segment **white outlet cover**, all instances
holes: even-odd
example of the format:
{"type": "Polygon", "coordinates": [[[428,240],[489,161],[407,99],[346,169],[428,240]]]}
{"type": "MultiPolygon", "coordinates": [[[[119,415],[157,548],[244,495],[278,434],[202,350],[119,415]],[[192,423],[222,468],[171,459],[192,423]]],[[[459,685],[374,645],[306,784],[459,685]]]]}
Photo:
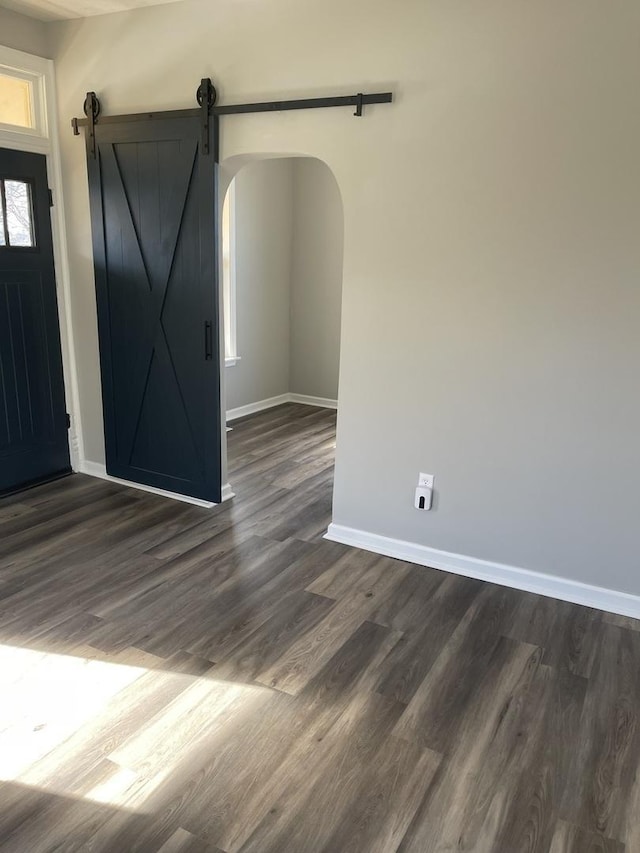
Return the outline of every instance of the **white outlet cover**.
{"type": "Polygon", "coordinates": [[[418,486],[433,489],[434,485],[434,474],[419,473],[418,486]]]}

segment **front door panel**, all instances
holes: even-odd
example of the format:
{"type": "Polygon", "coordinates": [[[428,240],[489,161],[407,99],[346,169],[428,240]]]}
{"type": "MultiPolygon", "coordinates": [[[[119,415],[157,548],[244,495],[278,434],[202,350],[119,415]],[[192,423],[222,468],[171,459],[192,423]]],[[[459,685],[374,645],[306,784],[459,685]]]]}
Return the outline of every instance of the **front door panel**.
{"type": "Polygon", "coordinates": [[[43,155],[0,149],[0,494],[14,491],[23,486],[53,478],[69,472],[70,466],[64,385],[59,330],[46,161],[43,155]]]}

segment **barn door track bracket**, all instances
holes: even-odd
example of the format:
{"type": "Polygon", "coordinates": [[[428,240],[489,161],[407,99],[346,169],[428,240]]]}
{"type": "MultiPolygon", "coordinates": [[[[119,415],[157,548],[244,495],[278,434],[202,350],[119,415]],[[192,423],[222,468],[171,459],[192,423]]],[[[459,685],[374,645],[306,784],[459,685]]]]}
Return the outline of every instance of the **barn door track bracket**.
{"type": "Polygon", "coordinates": [[[91,154],[94,158],[96,157],[95,124],[101,112],[101,108],[99,100],[94,92],[87,92],[83,106],[83,110],[87,118],[83,121],[76,118],[72,119],[72,124],[74,135],[79,135],[79,131],[78,127],[79,123],[84,124],[89,128],[88,135],[88,143],[91,154]]]}
{"type": "MultiPolygon", "coordinates": [[[[391,103],[393,99],[393,92],[359,93],[352,95],[259,102],[240,104],[216,105],[217,93],[210,78],[202,78],[196,92],[197,109],[192,109],[102,117],[101,122],[106,123],[145,120],[156,117],[172,118],[182,118],[190,116],[199,116],[202,130],[201,139],[201,152],[205,155],[209,154],[211,149],[210,134],[210,117],[239,114],[339,107],[351,106],[355,107],[354,116],[362,117],[364,105],[391,103]]],[[[101,112],[100,103],[94,92],[88,92],[84,104],[85,119],[73,118],[71,122],[74,134],[78,135],[80,126],[89,127],[88,143],[92,156],[96,157],[95,125],[98,121],[101,112]]]]}

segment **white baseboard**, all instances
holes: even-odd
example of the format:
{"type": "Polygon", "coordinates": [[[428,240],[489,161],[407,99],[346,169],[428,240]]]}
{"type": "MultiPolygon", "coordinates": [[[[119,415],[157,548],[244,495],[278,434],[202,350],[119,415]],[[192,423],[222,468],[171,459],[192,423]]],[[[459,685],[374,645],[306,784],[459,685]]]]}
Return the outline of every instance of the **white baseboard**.
{"type": "Polygon", "coordinates": [[[546,574],[445,551],[332,523],[323,538],[420,565],[561,600],[634,618],[640,618],[640,596],[588,584],[553,575],[546,574]]]}
{"type": "Polygon", "coordinates": [[[256,413],[290,402],[289,394],[287,393],[259,401],[242,406],[227,410],[226,415],[227,422],[256,413]]]}
{"type": "MultiPolygon", "coordinates": [[[[205,508],[212,508],[218,504],[189,496],[179,494],[149,486],[121,479],[107,474],[105,465],[87,460],[82,460],[77,468],[79,472],[125,486],[133,488],[167,498],[205,508]]],[[[228,483],[222,486],[222,502],[235,496],[228,483]]]]}
{"type": "Polygon", "coordinates": [[[303,395],[295,393],[289,393],[289,401],[294,403],[331,409],[337,409],[338,401],[333,399],[303,395]]]}
{"type": "Polygon", "coordinates": [[[222,502],[229,500],[235,496],[235,494],[232,490],[230,483],[227,483],[222,486],[221,494],[222,502]]]}
{"type": "Polygon", "coordinates": [[[333,400],[326,398],[316,397],[291,393],[286,393],[270,398],[227,410],[226,417],[227,422],[276,407],[288,403],[296,403],[324,408],[337,409],[337,400],[333,400]]]}

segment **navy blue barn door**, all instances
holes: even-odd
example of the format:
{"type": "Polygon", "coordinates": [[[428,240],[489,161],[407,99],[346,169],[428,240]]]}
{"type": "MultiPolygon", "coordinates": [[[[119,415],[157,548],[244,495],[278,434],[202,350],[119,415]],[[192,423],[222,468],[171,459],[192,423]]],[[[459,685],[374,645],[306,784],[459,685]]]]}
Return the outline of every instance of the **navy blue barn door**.
{"type": "Polygon", "coordinates": [[[60,476],[70,472],[67,422],[58,317],[46,161],[45,156],[0,148],[0,494],[60,476]]]}
{"type": "MultiPolygon", "coordinates": [[[[221,500],[221,443],[216,220],[217,167],[215,154],[201,151],[202,127],[197,117],[163,117],[159,115],[96,124],[94,156],[92,136],[86,135],[97,299],[107,473],[131,481],[215,502],[221,500]]],[[[215,134],[217,126],[212,119],[211,130],[215,134]]]]}

